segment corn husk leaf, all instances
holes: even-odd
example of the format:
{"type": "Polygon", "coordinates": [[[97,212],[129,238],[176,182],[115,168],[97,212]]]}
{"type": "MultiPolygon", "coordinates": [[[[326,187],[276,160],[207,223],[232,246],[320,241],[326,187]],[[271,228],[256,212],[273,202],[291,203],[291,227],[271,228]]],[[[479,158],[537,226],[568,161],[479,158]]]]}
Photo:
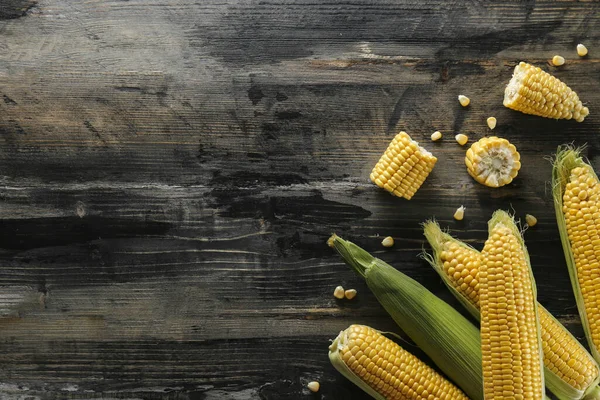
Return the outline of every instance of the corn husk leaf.
{"type": "Polygon", "coordinates": [[[565,217],[563,211],[563,197],[566,186],[569,181],[571,170],[577,167],[587,168],[597,181],[599,179],[591,166],[585,162],[581,156],[581,148],[575,148],[569,145],[559,146],[553,163],[552,178],[552,187],[556,218],[565,257],[573,290],[584,330],[591,352],[596,361],[600,363],[600,352],[593,343],[592,336],[579,283],[575,261],[568,236],[565,217]]]}
{"type": "Polygon", "coordinates": [[[482,362],[479,330],[463,316],[420,284],[383,261],[372,256],[361,248],[334,235],[330,242],[343,258],[366,282],[379,301],[400,327],[432,360],[437,366],[473,400],[483,400],[482,362]]]}
{"type": "MultiPolygon", "coordinates": [[[[434,269],[440,276],[453,295],[458,299],[477,320],[481,319],[478,305],[474,305],[464,293],[456,288],[444,270],[443,263],[441,256],[445,244],[449,242],[454,243],[470,251],[479,253],[479,251],[471,246],[455,238],[448,233],[443,231],[437,222],[432,220],[429,220],[423,223],[424,233],[432,249],[433,255],[423,252],[422,256],[434,269]]],[[[567,382],[564,381],[546,366],[544,370],[546,387],[560,400],[577,400],[584,399],[588,400],[595,399],[600,389],[597,385],[600,381],[600,373],[597,377],[585,390],[580,390],[573,387],[567,382]]],[[[563,327],[564,331],[571,337],[573,343],[581,347],[582,351],[587,351],[573,335],[567,329],[563,327]]],[[[563,325],[538,302],[538,310],[544,310],[559,326],[563,325]]]]}

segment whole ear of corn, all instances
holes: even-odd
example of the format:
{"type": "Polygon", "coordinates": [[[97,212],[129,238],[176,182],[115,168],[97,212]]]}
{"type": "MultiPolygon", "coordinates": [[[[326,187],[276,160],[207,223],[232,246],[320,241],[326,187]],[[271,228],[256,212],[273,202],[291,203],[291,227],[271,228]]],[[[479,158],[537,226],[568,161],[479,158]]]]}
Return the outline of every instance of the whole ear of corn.
{"type": "Polygon", "coordinates": [[[481,341],[482,349],[484,394],[486,400],[505,399],[542,399],[545,395],[543,365],[543,356],[537,309],[535,283],[529,265],[529,258],[520,233],[513,220],[506,212],[499,210],[494,213],[489,223],[489,237],[482,252],[483,260],[479,276],[480,280],[481,341]]]}
{"type": "Polygon", "coordinates": [[[437,158],[423,148],[416,142],[405,132],[399,132],[389,145],[387,149],[373,169],[370,178],[376,185],[396,196],[403,197],[409,201],[423,183],[437,162],[437,158]]]}
{"type": "Polygon", "coordinates": [[[560,80],[532,65],[521,61],[514,69],[513,76],[505,90],[504,106],[528,114],[557,119],[574,119],[581,123],[589,113],[589,109],[583,105],[576,93],[560,80]]]}
{"type": "Polygon", "coordinates": [[[569,146],[560,146],[558,150],[554,161],[552,178],[553,194],[557,223],[573,289],[582,323],[592,354],[596,360],[600,362],[600,315],[598,311],[600,303],[600,288],[597,284],[599,276],[600,258],[600,183],[592,167],[583,160],[580,154],[580,150],[569,146]]]}
{"type": "MultiPolygon", "coordinates": [[[[574,336],[544,308],[538,303],[538,311],[540,322],[545,369],[545,379],[547,388],[561,400],[597,399],[600,393],[598,385],[600,378],[599,368],[593,358],[574,336]]],[[[433,255],[424,253],[424,257],[440,276],[448,288],[476,319],[480,319],[479,306],[479,273],[483,259],[480,252],[463,242],[442,231],[439,225],[434,221],[428,221],[423,224],[425,235],[433,250],[433,255]]]]}
{"type": "Polygon", "coordinates": [[[468,400],[463,392],[429,366],[375,329],[362,325],[352,325],[340,333],[329,347],[329,357],[332,364],[339,372],[374,398],[383,400],[392,399],[425,400],[429,399],[468,400]]]}
{"type": "Polygon", "coordinates": [[[374,257],[358,246],[333,234],[329,241],[348,265],[364,278],[368,286],[386,310],[405,333],[432,359],[435,364],[473,400],[483,400],[482,364],[479,330],[463,316],[420,284],[381,260],[374,257]]]}

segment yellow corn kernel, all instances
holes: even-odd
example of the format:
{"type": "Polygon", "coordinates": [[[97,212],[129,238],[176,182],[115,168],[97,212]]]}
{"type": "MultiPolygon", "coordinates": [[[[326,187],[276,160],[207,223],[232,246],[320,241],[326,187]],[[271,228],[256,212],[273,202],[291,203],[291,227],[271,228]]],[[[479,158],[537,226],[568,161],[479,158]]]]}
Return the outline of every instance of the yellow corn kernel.
{"type": "Polygon", "coordinates": [[[375,392],[383,398],[393,400],[422,400],[437,399],[468,400],[465,394],[458,388],[422,361],[376,330],[365,325],[352,325],[340,333],[330,346],[330,358],[335,367],[343,374],[371,394],[375,392]]]}
{"type": "Polygon", "coordinates": [[[357,290],[353,289],[348,289],[350,290],[345,290],[345,298],[349,300],[351,300],[356,297],[357,293],[357,290]]]}
{"type": "Polygon", "coordinates": [[[561,66],[565,64],[565,58],[559,55],[555,55],[552,59],[552,64],[555,66],[561,66]]]}
{"type": "Polygon", "coordinates": [[[484,388],[484,399],[489,400],[504,399],[510,396],[521,395],[523,399],[542,400],[545,394],[542,364],[543,359],[536,305],[535,287],[520,234],[511,217],[501,211],[496,211],[489,223],[489,237],[482,252],[483,260],[480,271],[481,344],[482,348],[484,388]]]}
{"type": "Polygon", "coordinates": [[[587,55],[588,54],[588,50],[585,45],[581,44],[578,44],[576,48],[577,50],[577,54],[581,57],[583,57],[587,55]]]}
{"type": "Polygon", "coordinates": [[[463,95],[459,95],[458,97],[459,103],[460,101],[461,106],[466,107],[470,104],[470,99],[467,97],[463,95]]]}
{"type": "Polygon", "coordinates": [[[497,122],[496,118],[494,117],[488,117],[486,121],[488,126],[491,130],[495,129],[497,122]]]}
{"type": "Polygon", "coordinates": [[[465,207],[461,205],[455,212],[453,216],[454,218],[455,219],[459,221],[463,220],[464,217],[465,207]]]}
{"type": "Polygon", "coordinates": [[[392,247],[394,244],[394,239],[390,236],[389,236],[385,238],[381,242],[384,247],[392,247]]]}
{"type": "Polygon", "coordinates": [[[341,286],[337,286],[334,290],[334,297],[338,299],[343,299],[345,296],[345,291],[343,287],[341,286]]]}
{"type": "Polygon", "coordinates": [[[435,131],[431,136],[431,140],[433,141],[437,141],[441,139],[442,137],[442,133],[439,131],[435,131]]]}
{"type": "Polygon", "coordinates": [[[536,217],[530,214],[526,214],[525,219],[528,226],[531,227],[535,226],[537,223],[538,222],[536,217]]]}
{"type": "Polygon", "coordinates": [[[481,139],[472,145],[468,150],[465,157],[465,162],[468,172],[477,182],[490,187],[498,187],[503,186],[511,182],[516,177],[521,166],[520,160],[520,156],[515,146],[505,139],[493,136],[481,139]]]}
{"type": "Polygon", "coordinates": [[[575,92],[558,79],[536,67],[522,61],[515,67],[512,78],[505,90],[503,106],[528,114],[557,119],[574,119],[580,123],[589,113],[589,109],[583,105],[575,92]]]}
{"type": "Polygon", "coordinates": [[[310,391],[315,393],[319,391],[320,387],[320,383],[316,381],[312,381],[307,384],[307,386],[310,391]]]}
{"type": "MultiPolygon", "coordinates": [[[[480,271],[483,258],[480,252],[446,233],[441,228],[435,221],[427,221],[424,225],[424,233],[434,252],[433,256],[426,256],[427,260],[461,301],[471,305],[468,309],[475,317],[479,318],[480,271]]],[[[566,328],[538,303],[537,307],[540,323],[542,343],[545,367],[564,383],[583,393],[599,378],[600,371],[595,361],[578,340],[574,338],[566,328]]],[[[552,377],[548,374],[546,378],[552,377]]]]}
{"type": "Polygon", "coordinates": [[[455,137],[456,142],[462,146],[466,144],[468,141],[468,136],[464,134],[457,134],[455,137]]]}
{"type": "Polygon", "coordinates": [[[405,132],[399,132],[389,145],[387,149],[373,169],[370,176],[371,181],[381,188],[396,196],[403,197],[409,201],[423,183],[437,162],[437,158],[420,146],[405,132]]]}

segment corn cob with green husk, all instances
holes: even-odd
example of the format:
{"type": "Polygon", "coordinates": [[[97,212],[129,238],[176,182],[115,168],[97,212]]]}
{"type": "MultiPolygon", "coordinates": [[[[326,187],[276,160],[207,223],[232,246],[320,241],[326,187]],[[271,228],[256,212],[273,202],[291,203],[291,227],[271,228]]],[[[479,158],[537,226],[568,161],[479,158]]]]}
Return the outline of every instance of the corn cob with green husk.
{"type": "Polygon", "coordinates": [[[592,167],[584,161],[580,154],[582,149],[576,149],[570,146],[559,146],[553,166],[552,183],[556,217],[568,269],[584,331],[593,356],[600,363],[600,287],[597,283],[600,276],[600,184],[597,176],[592,167]]]}
{"type": "Polygon", "coordinates": [[[342,331],[329,347],[329,358],[336,369],[343,375],[373,397],[382,400],[406,399],[411,400],[443,399],[452,400],[468,400],[467,396],[459,389],[432,368],[375,329],[362,325],[351,325],[347,330],[342,331]]]}
{"type": "Polygon", "coordinates": [[[360,247],[333,234],[327,244],[334,247],[348,265],[364,278],[368,286],[386,310],[406,334],[433,360],[435,364],[473,400],[483,400],[483,393],[480,339],[478,329],[463,316],[420,284],[381,260],[374,257],[360,247]]]}
{"type": "MultiPolygon", "coordinates": [[[[600,379],[598,366],[592,357],[572,334],[546,310],[538,304],[545,369],[545,379],[547,388],[561,400],[600,399],[600,389],[597,385],[600,379]]],[[[433,221],[427,221],[424,225],[424,233],[433,250],[433,255],[425,254],[425,258],[438,273],[448,288],[476,319],[480,319],[479,306],[479,274],[483,257],[480,252],[468,245],[443,232],[438,224],[433,221]]]]}

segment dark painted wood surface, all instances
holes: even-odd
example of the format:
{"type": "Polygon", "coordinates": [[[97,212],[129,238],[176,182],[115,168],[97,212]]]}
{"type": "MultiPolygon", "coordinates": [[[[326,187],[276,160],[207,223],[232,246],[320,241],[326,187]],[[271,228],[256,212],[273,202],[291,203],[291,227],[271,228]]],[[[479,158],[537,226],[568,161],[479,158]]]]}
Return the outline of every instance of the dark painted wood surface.
{"type": "Polygon", "coordinates": [[[581,339],[581,331],[555,224],[549,187],[550,165],[547,159],[561,142],[588,143],[588,157],[600,169],[599,100],[600,5],[596,2],[550,1],[511,2],[319,0],[228,1],[156,0],[133,1],[0,0],[0,397],[4,399],[116,398],[123,399],[318,399],[304,388],[309,380],[322,382],[321,399],[366,399],[328,364],[327,342],[351,323],[365,323],[384,330],[397,330],[359,278],[324,244],[333,231],[372,251],[457,306],[434,273],[416,256],[425,244],[418,223],[432,216],[479,248],[486,236],[486,222],[495,208],[513,209],[518,217],[533,212],[540,223],[525,233],[538,283],[540,301],[581,339]],[[520,59],[545,67],[576,90],[592,111],[584,123],[553,121],[522,115],[502,107],[503,88],[520,59]],[[421,141],[440,158],[434,172],[411,202],[393,198],[368,182],[368,173],[393,135],[402,128],[421,141]],[[455,133],[467,133],[473,141],[490,133],[484,120],[493,114],[499,121],[494,133],[510,139],[522,153],[523,169],[512,185],[494,191],[477,184],[467,175],[462,159],[465,151],[452,140],[455,133]],[[331,291],[339,284],[359,290],[354,302],[335,301],[331,291]],[[568,59],[564,68],[549,67],[546,61],[558,52],[568,59]],[[463,203],[467,208],[464,222],[452,221],[453,211],[463,203]],[[387,234],[396,238],[396,247],[386,251],[378,244],[387,234]],[[580,41],[589,46],[590,56],[580,60],[574,51],[580,41]],[[446,134],[442,142],[433,144],[426,139],[436,129],[446,134]],[[473,100],[467,109],[461,108],[455,97],[465,93],[473,100]]]}

